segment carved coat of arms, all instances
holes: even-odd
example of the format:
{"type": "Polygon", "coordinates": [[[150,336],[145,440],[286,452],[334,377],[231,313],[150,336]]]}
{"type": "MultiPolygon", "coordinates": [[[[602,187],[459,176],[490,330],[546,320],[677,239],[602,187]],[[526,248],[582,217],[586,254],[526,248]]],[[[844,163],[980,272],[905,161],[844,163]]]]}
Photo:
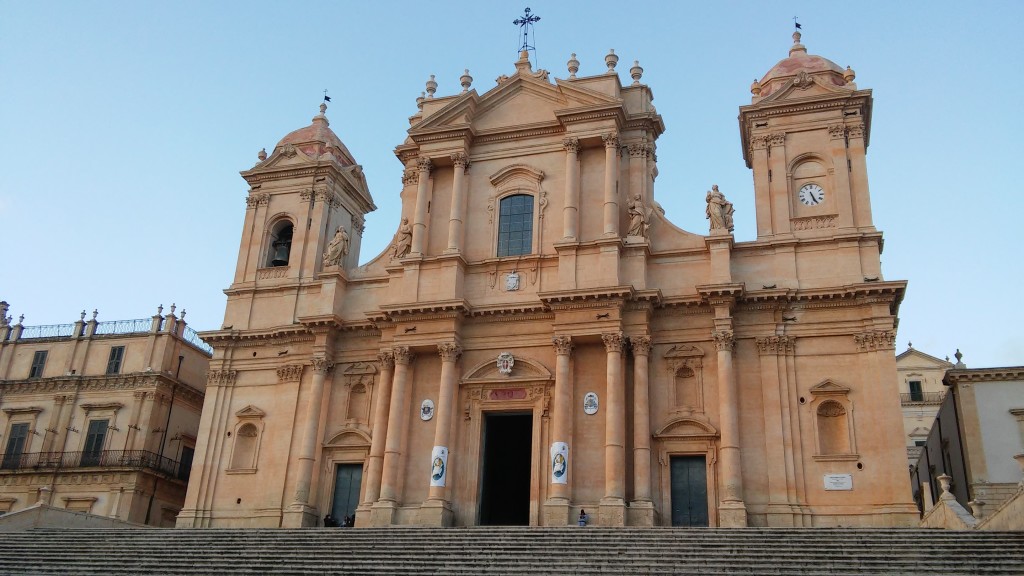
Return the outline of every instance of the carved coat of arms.
{"type": "Polygon", "coordinates": [[[498,356],[496,365],[498,372],[505,375],[510,375],[514,364],[514,356],[509,352],[503,352],[498,356]]]}

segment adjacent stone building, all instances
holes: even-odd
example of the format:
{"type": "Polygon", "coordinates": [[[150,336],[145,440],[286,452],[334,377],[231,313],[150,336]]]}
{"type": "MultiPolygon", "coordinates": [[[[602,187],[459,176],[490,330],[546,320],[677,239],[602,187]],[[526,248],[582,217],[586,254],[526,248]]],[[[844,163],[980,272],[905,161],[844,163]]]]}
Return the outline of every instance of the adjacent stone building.
{"type": "Polygon", "coordinates": [[[946,387],[941,383],[946,371],[955,366],[950,362],[927,354],[908,345],[908,349],[896,356],[897,382],[900,395],[900,403],[903,414],[904,430],[903,439],[907,448],[908,463],[911,467],[916,464],[929,434],[930,427],[938,411],[946,392],[946,387]]]}
{"type": "Polygon", "coordinates": [[[214,346],[193,474],[178,526],[313,526],[325,515],[356,517],[356,526],[517,524],[573,525],[583,510],[599,525],[786,526],[908,525],[918,521],[907,482],[894,353],[895,321],[906,283],[884,279],[880,270],[881,234],[872,223],[866,156],[871,130],[872,94],[854,83],[854,71],[807,52],[796,33],[788,55],[753,85],[751,102],[739,108],[741,155],[753,177],[752,191],[706,191],[708,234],[682,230],[668,220],[656,201],[657,141],[666,128],[637,62],[628,70],[632,82],[621,83],[615,53],[606,55],[607,73],[583,77],[574,56],[562,78],[532,67],[526,52],[496,84],[477,92],[467,72],[461,93],[441,97],[432,79],[396,155],[404,168],[398,196],[403,215],[388,250],[357,266],[365,214],[376,208],[358,163],[328,124],[325,105],[309,126],[290,133],[242,175],[249,186],[240,251],[222,328],[202,334],[214,346]],[[732,206],[725,195],[753,194],[757,240],[735,242],[732,206]]]}
{"type": "Polygon", "coordinates": [[[140,524],[172,527],[184,501],[195,446],[211,349],[184,322],[184,310],[179,318],[173,312],[136,320],[98,321],[96,311],[88,322],[84,310],[77,322],[62,325],[24,326],[21,320],[12,326],[7,302],[0,302],[0,430],[3,454],[0,458],[0,513],[14,512],[39,503],[140,524]]]}

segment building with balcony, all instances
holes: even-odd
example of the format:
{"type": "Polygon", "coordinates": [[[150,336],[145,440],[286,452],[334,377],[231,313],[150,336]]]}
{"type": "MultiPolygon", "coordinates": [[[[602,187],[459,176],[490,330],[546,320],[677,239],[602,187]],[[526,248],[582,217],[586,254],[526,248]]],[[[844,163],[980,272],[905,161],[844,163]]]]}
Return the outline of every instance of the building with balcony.
{"type": "Polygon", "coordinates": [[[0,475],[0,513],[13,512],[38,503],[156,526],[171,526],[183,503],[195,448],[211,350],[184,321],[185,312],[162,315],[162,306],[153,317],[134,320],[98,321],[96,311],[88,322],[84,310],[77,322],[62,325],[28,326],[10,323],[7,302],[0,302],[0,475]]]}
{"type": "Polygon", "coordinates": [[[903,440],[907,448],[908,465],[913,466],[917,461],[928,436],[930,427],[935,418],[946,392],[946,387],[941,383],[946,371],[954,367],[953,363],[922,352],[913,348],[912,344],[908,344],[908,348],[896,356],[897,383],[900,394],[900,401],[903,417],[904,433],[903,440]]]}

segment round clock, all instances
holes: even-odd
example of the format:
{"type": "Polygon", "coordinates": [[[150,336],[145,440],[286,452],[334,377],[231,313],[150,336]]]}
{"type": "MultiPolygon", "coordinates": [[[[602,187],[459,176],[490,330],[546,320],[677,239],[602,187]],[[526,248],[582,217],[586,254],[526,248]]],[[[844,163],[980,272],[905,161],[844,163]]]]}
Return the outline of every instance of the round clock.
{"type": "Polygon", "coordinates": [[[824,199],[824,191],[818,184],[806,184],[799,189],[798,197],[803,204],[810,206],[815,206],[821,204],[824,199]]]}

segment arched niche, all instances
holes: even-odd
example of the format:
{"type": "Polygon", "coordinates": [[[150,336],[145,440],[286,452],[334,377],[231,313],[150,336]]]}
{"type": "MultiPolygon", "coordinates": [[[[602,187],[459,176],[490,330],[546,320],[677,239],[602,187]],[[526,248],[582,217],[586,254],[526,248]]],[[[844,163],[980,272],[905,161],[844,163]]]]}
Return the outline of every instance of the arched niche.
{"type": "Polygon", "coordinates": [[[814,459],[820,461],[850,461],[860,459],[856,447],[854,404],[849,398],[850,388],[837,383],[829,378],[809,389],[812,399],[808,405],[811,412],[814,433],[815,447],[814,459]]]}
{"type": "Polygon", "coordinates": [[[258,468],[258,461],[265,424],[264,420],[266,413],[262,410],[250,404],[235,413],[237,419],[232,432],[233,438],[229,468],[227,472],[233,474],[255,473],[258,468]]]}
{"type": "Polygon", "coordinates": [[[671,383],[667,388],[669,404],[672,408],[673,413],[691,414],[704,412],[704,392],[703,361],[704,351],[696,345],[682,344],[671,347],[664,355],[667,369],[671,377],[671,383]]]}

